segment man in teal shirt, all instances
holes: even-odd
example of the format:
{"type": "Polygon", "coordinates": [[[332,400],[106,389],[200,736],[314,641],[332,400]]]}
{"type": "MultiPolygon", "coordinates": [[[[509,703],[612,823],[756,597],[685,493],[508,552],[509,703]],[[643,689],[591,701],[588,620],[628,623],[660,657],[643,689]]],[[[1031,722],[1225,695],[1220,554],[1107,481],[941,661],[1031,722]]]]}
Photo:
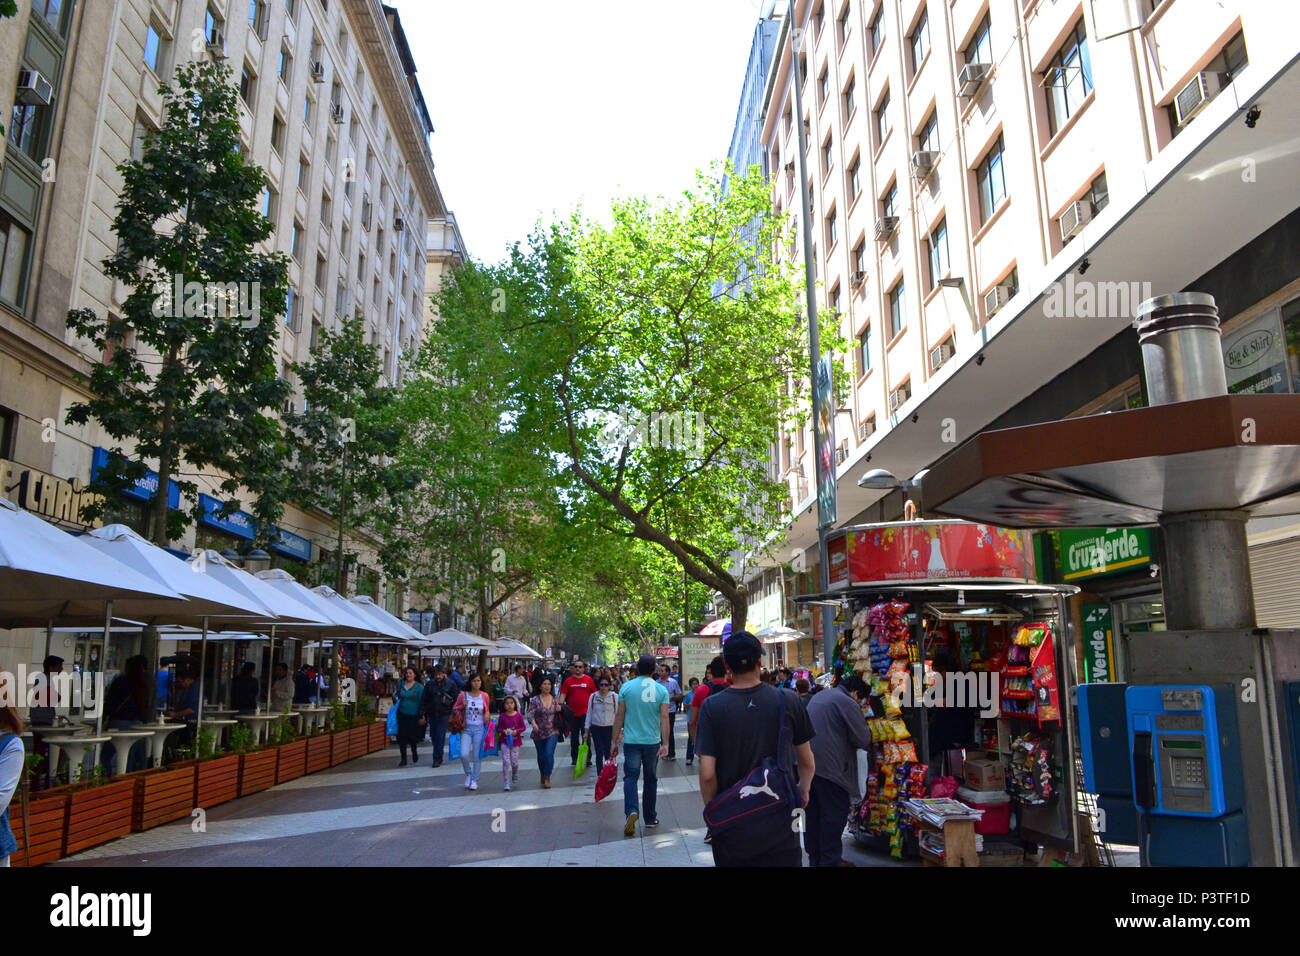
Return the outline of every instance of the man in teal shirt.
{"type": "Polygon", "coordinates": [[[638,817],[637,782],[643,768],[645,773],[643,797],[647,829],[659,826],[656,811],[657,787],[657,761],[668,755],[669,695],[665,688],[654,681],[655,661],[651,655],[642,655],[637,662],[637,677],[625,683],[620,690],[612,738],[611,759],[616,759],[621,745],[625,744],[624,781],[625,836],[634,836],[638,817]]]}

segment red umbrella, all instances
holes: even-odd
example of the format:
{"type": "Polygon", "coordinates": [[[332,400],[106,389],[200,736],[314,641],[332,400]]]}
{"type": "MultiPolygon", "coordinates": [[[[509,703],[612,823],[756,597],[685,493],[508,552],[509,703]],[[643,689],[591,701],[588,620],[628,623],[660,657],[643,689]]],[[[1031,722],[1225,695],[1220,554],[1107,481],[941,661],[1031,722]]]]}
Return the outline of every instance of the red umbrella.
{"type": "Polygon", "coordinates": [[[595,801],[598,802],[612,792],[617,782],[617,763],[613,760],[609,760],[602,769],[598,777],[595,788],[595,801]]]}
{"type": "Polygon", "coordinates": [[[730,618],[719,618],[706,625],[698,634],[710,636],[729,635],[731,628],[731,622],[730,618]]]}

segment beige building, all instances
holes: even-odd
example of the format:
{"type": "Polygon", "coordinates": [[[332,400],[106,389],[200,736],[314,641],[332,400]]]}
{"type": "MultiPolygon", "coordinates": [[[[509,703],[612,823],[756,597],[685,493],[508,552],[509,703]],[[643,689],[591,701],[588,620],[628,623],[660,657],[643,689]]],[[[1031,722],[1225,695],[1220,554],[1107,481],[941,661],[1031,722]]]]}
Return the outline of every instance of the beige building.
{"type": "MultiPolygon", "coordinates": [[[[901,495],[859,489],[857,479],[875,467],[909,479],[982,429],[1108,411],[1144,401],[1137,345],[1130,324],[1142,297],[1187,289],[1212,292],[1220,304],[1225,345],[1262,321],[1273,337],[1275,375],[1256,381],[1243,371],[1235,389],[1300,391],[1300,270],[1293,253],[1300,230],[1300,158],[1293,141],[1300,124],[1300,66],[1294,4],[1271,0],[795,0],[778,40],[764,101],[760,135],[775,205],[799,223],[798,170],[807,169],[820,309],[834,311],[852,352],[843,356],[849,394],[835,419],[839,524],[898,518],[901,495]],[[792,25],[799,31],[807,166],[799,163],[792,72],[792,25]]],[[[784,433],[773,448],[772,474],[790,485],[792,517],[782,561],[800,549],[816,560],[816,490],[811,428],[784,433]]],[[[1300,625],[1300,576],[1283,585],[1256,579],[1262,621],[1300,625]]],[[[1300,524],[1251,524],[1252,540],[1300,575],[1300,524]]],[[[802,238],[777,256],[802,261],[802,238]]]]}
{"type": "MultiPolygon", "coordinates": [[[[436,181],[428,140],[432,126],[397,10],[373,0],[122,0],[114,2],[25,1],[0,31],[0,67],[10,81],[0,86],[0,105],[7,120],[0,179],[0,458],[7,462],[5,495],[72,529],[78,516],[43,508],[38,496],[23,495],[45,476],[86,484],[99,451],[116,444],[93,424],[84,428],[63,424],[68,406],[84,397],[77,379],[105,357],[65,330],[68,309],[89,307],[102,315],[119,308],[126,290],[105,277],[100,264],[116,245],[111,229],[122,180],[116,167],[139,152],[142,135],[162,122],[159,85],[169,82],[177,65],[197,57],[222,60],[240,86],[240,125],[245,153],[270,176],[262,211],[277,224],[270,248],[290,255],[291,300],[281,323],[279,363],[287,379],[293,363],[305,360],[319,333],[353,312],[366,316],[368,340],[380,349],[386,382],[401,380],[401,355],[419,345],[424,324],[431,223],[454,223],[436,181]]],[[[335,545],[329,517],[289,507],[271,560],[309,583],[334,583],[320,568],[335,545]]],[[[247,550],[245,529],[238,514],[232,521],[208,520],[173,546],[247,550]]],[[[385,584],[365,540],[349,540],[362,554],[362,569],[350,584],[396,612],[404,611],[405,597],[385,584]]],[[[0,631],[0,668],[29,653],[31,636],[0,631]]],[[[147,493],[113,502],[114,519],[141,528],[147,493]]],[[[217,482],[198,479],[203,492],[215,493],[217,482]]]]}

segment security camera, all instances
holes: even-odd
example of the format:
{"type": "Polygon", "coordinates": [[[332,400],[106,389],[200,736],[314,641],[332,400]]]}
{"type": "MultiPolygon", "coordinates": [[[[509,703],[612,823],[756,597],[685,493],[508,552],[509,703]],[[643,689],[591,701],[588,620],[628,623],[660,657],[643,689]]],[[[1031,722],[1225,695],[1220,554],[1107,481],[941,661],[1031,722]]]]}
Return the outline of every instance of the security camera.
{"type": "Polygon", "coordinates": [[[919,420],[919,414],[914,412],[911,418],[912,423],[917,423],[919,420]]]}
{"type": "Polygon", "coordinates": [[[1080,263],[1077,271],[1080,276],[1084,275],[1089,269],[1091,264],[1089,259],[1085,257],[1080,263]]]}
{"type": "Polygon", "coordinates": [[[976,365],[981,367],[984,363],[985,359],[985,355],[983,353],[979,353],[976,358],[976,365]]]}
{"type": "Polygon", "coordinates": [[[1252,106],[1247,112],[1245,119],[1245,124],[1247,128],[1254,129],[1261,115],[1261,109],[1257,106],[1252,106]]]}

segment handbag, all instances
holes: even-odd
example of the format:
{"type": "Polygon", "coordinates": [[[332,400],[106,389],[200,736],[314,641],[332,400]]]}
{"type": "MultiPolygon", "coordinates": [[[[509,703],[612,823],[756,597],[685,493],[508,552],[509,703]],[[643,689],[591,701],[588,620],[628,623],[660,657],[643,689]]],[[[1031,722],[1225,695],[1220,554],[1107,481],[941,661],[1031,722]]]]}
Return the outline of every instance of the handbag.
{"type": "Polygon", "coordinates": [[[770,840],[774,828],[790,826],[792,811],[803,806],[790,767],[789,752],[785,743],[784,717],[786,704],[784,692],[778,691],[780,695],[780,709],[778,723],[778,755],[776,760],[767,757],[743,778],[709,802],[704,809],[703,816],[713,836],[734,834],[736,840],[762,845],[764,840],[770,840]]]}
{"type": "Polygon", "coordinates": [[[398,710],[398,706],[394,705],[389,709],[386,720],[386,735],[392,737],[398,735],[398,723],[397,718],[398,710]]]}
{"type": "Polygon", "coordinates": [[[449,759],[454,761],[461,758],[461,733],[454,733],[449,735],[449,759]]]}
{"type": "Polygon", "coordinates": [[[614,760],[610,760],[603,767],[598,777],[595,789],[595,801],[598,802],[612,792],[617,782],[618,771],[617,764],[614,760]]]}
{"type": "Polygon", "coordinates": [[[464,709],[460,710],[453,710],[449,717],[448,726],[448,730],[451,734],[458,735],[464,731],[465,725],[465,720],[464,709]]]}
{"type": "Polygon", "coordinates": [[[579,746],[577,758],[574,768],[573,775],[574,779],[578,779],[584,774],[587,767],[589,752],[589,744],[584,740],[579,746]]]}

